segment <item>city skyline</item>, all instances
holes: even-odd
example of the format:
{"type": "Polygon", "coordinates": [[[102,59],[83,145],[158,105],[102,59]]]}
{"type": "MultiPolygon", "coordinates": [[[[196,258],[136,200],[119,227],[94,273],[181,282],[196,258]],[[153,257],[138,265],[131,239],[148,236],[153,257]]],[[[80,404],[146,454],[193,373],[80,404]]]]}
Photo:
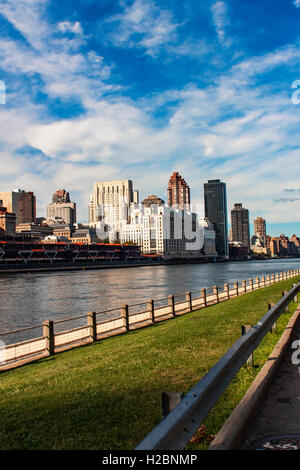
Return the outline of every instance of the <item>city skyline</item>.
{"type": "Polygon", "coordinates": [[[52,191],[61,186],[68,188],[74,200],[81,201],[77,220],[86,221],[90,190],[94,181],[131,178],[139,188],[144,188],[141,199],[153,193],[165,199],[165,182],[172,171],[178,171],[190,183],[192,201],[203,205],[202,183],[209,179],[219,178],[227,183],[229,208],[241,200],[249,208],[251,227],[256,216],[263,216],[268,222],[269,234],[299,233],[300,191],[297,176],[300,170],[299,107],[291,101],[295,90],[291,86],[298,78],[298,63],[300,54],[298,26],[300,13],[299,2],[279,0],[276,4],[264,0],[260,3],[231,1],[184,2],[151,0],[66,2],[58,8],[56,0],[2,0],[0,7],[0,80],[5,83],[6,99],[0,103],[0,123],[1,158],[5,163],[0,179],[2,192],[19,186],[38,195],[37,215],[41,215],[52,191]]]}

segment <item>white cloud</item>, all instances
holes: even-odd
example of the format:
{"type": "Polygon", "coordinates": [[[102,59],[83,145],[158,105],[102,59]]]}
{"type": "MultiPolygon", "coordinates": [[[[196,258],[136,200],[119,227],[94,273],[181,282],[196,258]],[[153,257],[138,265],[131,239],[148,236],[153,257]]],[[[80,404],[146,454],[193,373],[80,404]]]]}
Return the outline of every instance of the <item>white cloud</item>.
{"type": "Polygon", "coordinates": [[[300,0],[294,0],[294,5],[297,7],[295,8],[299,8],[300,6],[300,0]]]}
{"type": "Polygon", "coordinates": [[[69,21],[64,21],[59,23],[58,22],[57,29],[60,31],[64,33],[72,33],[76,34],[81,35],[83,34],[83,30],[81,25],[80,22],[77,21],[73,23],[69,21]]]}
{"type": "Polygon", "coordinates": [[[139,47],[144,48],[147,54],[155,56],[161,48],[165,48],[167,44],[172,42],[176,37],[176,30],[179,25],[174,21],[172,13],[156,6],[151,0],[135,0],[132,4],[126,7],[123,12],[110,18],[109,22],[115,24],[114,31],[110,34],[110,38],[115,45],[127,47],[139,47]]]}
{"type": "Polygon", "coordinates": [[[229,24],[228,10],[227,5],[224,1],[219,0],[213,3],[211,8],[212,12],[213,20],[216,30],[218,38],[221,44],[227,46],[231,45],[231,40],[226,37],[226,28],[229,24]]]}

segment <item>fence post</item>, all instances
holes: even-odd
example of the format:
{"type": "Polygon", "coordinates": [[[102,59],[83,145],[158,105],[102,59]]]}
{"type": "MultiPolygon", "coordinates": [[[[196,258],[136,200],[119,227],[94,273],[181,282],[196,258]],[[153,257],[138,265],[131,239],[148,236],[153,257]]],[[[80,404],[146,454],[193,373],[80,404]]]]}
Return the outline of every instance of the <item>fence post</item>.
{"type": "MultiPolygon", "coordinates": [[[[272,326],[270,330],[271,333],[274,332],[278,331],[277,330],[277,325],[276,321],[275,321],[272,326]]],[[[275,303],[268,303],[268,310],[269,310],[275,306],[275,303]]]]}
{"type": "Polygon", "coordinates": [[[236,280],[234,283],[235,293],[236,291],[236,296],[240,295],[239,294],[238,282],[236,280]]]}
{"type": "Polygon", "coordinates": [[[249,280],[250,282],[251,291],[255,290],[254,289],[254,285],[253,278],[252,278],[249,280]]]}
{"type": "Polygon", "coordinates": [[[216,302],[219,303],[219,299],[218,286],[213,286],[213,293],[216,297],[216,302]]]}
{"type": "Polygon", "coordinates": [[[89,336],[92,342],[96,341],[97,339],[97,333],[96,316],[96,312],[88,312],[87,317],[87,323],[89,331],[89,336]]]}
{"type": "Polygon", "coordinates": [[[189,306],[190,307],[188,307],[191,312],[192,310],[192,295],[190,291],[189,291],[185,293],[185,299],[189,306]]]}
{"type": "Polygon", "coordinates": [[[127,332],[128,330],[129,332],[129,309],[128,305],[123,305],[121,308],[121,316],[123,319],[123,326],[127,332]]]}
{"type": "Polygon", "coordinates": [[[266,287],[266,280],[265,276],[262,276],[262,283],[263,287],[266,287]]]}
{"type": "MultiPolygon", "coordinates": [[[[251,325],[241,325],[242,335],[242,336],[246,334],[252,327],[251,325]]],[[[254,362],[253,357],[253,353],[251,353],[246,362],[247,367],[248,367],[252,365],[252,367],[254,362]]]]}
{"type": "Polygon", "coordinates": [[[256,277],[257,289],[261,288],[260,287],[260,278],[258,277],[256,277]]]}
{"type": "Polygon", "coordinates": [[[228,293],[227,294],[227,299],[230,299],[229,285],[230,284],[226,283],[224,285],[224,292],[228,293]]]}
{"type": "Polygon", "coordinates": [[[203,298],[204,302],[204,307],[207,307],[206,291],[206,290],[207,289],[203,288],[201,290],[201,297],[203,298]]]}
{"type": "Polygon", "coordinates": [[[246,282],[246,280],[243,280],[242,283],[242,285],[244,293],[248,292],[247,291],[246,282]]]}
{"type": "Polygon", "coordinates": [[[275,284],[276,280],[275,282],[275,274],[272,274],[271,279],[271,283],[274,284],[275,284]]]}
{"type": "Polygon", "coordinates": [[[47,320],[43,323],[43,336],[45,340],[45,348],[48,355],[50,355],[54,354],[54,326],[53,321],[47,320]]]}
{"type": "Polygon", "coordinates": [[[174,317],[176,315],[175,310],[175,304],[174,295],[169,295],[168,298],[168,306],[172,307],[171,308],[171,313],[174,317]]]}
{"type": "Polygon", "coordinates": [[[150,318],[153,324],[155,322],[154,309],[154,300],[150,299],[149,301],[148,299],[147,306],[147,310],[148,310],[150,314],[150,318]]]}

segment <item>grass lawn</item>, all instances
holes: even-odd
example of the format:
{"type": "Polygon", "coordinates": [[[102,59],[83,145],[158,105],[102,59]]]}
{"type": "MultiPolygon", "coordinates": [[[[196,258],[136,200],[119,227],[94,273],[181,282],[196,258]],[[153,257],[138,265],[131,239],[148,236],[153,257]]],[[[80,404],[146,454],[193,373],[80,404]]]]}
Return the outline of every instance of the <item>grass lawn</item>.
{"type": "MultiPolygon", "coordinates": [[[[267,302],[278,302],[283,290],[289,290],[297,277],[241,296],[222,303],[144,328],[59,354],[19,368],[0,373],[0,449],[109,449],[133,449],[142,439],[161,419],[161,391],[187,392],[217,361],[241,335],[241,324],[255,324],[267,312],[267,302]]],[[[291,302],[290,313],[283,313],[277,323],[277,333],[269,333],[261,345],[254,353],[255,367],[250,369],[242,368],[210,414],[188,448],[193,449],[204,449],[223,424],[243,395],[265,362],[282,333],[297,304],[291,302]]]]}

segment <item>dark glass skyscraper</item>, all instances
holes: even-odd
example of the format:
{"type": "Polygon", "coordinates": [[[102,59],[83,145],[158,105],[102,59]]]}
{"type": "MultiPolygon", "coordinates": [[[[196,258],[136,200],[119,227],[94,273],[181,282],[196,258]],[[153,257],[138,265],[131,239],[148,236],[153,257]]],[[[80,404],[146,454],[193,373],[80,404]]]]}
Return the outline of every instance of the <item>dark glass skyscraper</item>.
{"type": "Polygon", "coordinates": [[[242,242],[250,248],[250,242],[249,219],[249,213],[248,209],[242,207],[242,203],[233,204],[235,205],[231,212],[231,219],[232,237],[232,241],[242,242]]]}
{"type": "Polygon", "coordinates": [[[227,205],[226,184],[218,180],[208,180],[208,182],[204,184],[204,193],[205,215],[212,224],[216,233],[216,250],[219,256],[226,258],[228,257],[228,232],[227,209],[227,205]]]}

